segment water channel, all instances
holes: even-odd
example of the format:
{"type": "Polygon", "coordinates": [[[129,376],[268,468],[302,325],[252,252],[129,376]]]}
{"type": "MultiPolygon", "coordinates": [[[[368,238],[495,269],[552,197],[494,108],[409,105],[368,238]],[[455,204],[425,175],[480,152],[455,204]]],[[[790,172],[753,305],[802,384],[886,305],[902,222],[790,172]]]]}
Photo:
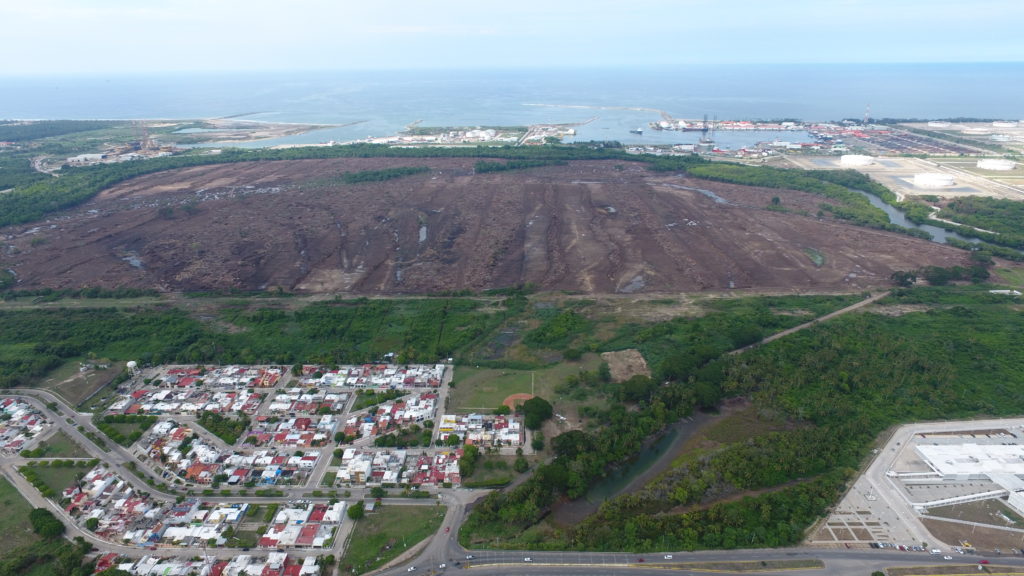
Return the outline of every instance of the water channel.
{"type": "Polygon", "coordinates": [[[933,225],[926,224],[920,225],[908,220],[903,212],[896,208],[884,202],[876,196],[860,190],[852,189],[854,191],[865,196],[871,204],[871,205],[880,209],[888,216],[890,223],[912,229],[922,230],[931,234],[933,241],[939,243],[944,244],[948,243],[948,239],[954,239],[978,244],[979,240],[975,238],[969,238],[933,225]]]}
{"type": "Polygon", "coordinates": [[[706,424],[720,416],[695,411],[693,416],[679,421],[671,426],[655,440],[647,444],[628,462],[621,467],[614,470],[605,478],[592,487],[583,498],[559,504],[554,512],[556,522],[568,524],[576,523],[596,511],[602,502],[618,495],[635,491],[670,467],[672,463],[681,453],[687,441],[706,424]]]}

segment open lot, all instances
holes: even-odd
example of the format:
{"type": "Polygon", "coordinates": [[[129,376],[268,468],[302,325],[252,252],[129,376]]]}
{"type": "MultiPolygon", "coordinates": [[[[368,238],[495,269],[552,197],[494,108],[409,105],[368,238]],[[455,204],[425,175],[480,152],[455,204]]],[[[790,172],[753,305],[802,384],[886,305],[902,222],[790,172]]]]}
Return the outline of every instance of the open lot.
{"type": "Polygon", "coordinates": [[[90,456],[83,448],[76,443],[62,430],[58,431],[42,442],[45,451],[43,456],[49,458],[89,458],[90,456]]]}
{"type": "Polygon", "coordinates": [[[578,362],[562,362],[548,368],[533,371],[505,369],[477,368],[461,366],[455,367],[454,384],[449,393],[449,410],[456,412],[469,412],[490,411],[498,407],[507,396],[514,394],[532,393],[552,401],[556,400],[555,387],[562,383],[566,377],[582,370],[595,370],[601,362],[600,357],[594,354],[587,354],[578,362]]]}
{"type": "Polygon", "coordinates": [[[40,478],[49,487],[58,494],[73,484],[87,472],[90,468],[86,468],[71,466],[45,466],[42,465],[33,467],[40,478]]]}
{"type": "Polygon", "coordinates": [[[20,287],[144,287],[170,291],[220,289],[266,290],[278,287],[301,292],[416,293],[485,289],[531,283],[541,289],[599,293],[677,292],[722,289],[856,289],[887,284],[891,272],[927,264],[947,266],[966,262],[961,251],[896,234],[851,226],[815,216],[824,198],[806,193],[717,183],[649,171],[642,165],[608,161],[587,161],[508,172],[474,173],[474,159],[365,158],[262,162],[195,167],[142,176],[108,189],[92,200],[51,220],[53,227],[19,226],[0,230],[6,246],[0,265],[17,273],[20,287]],[[381,182],[342,184],[341,173],[425,165],[427,172],[381,182]],[[791,213],[765,210],[776,195],[791,213]],[[811,248],[823,258],[817,263],[806,255],[811,248]]]}
{"type": "Polygon", "coordinates": [[[62,397],[72,406],[78,406],[91,396],[98,390],[112,381],[124,368],[124,362],[111,362],[97,361],[102,364],[109,364],[109,368],[80,370],[82,359],[73,359],[49,374],[37,387],[50,391],[62,397]]]}
{"type": "Polygon", "coordinates": [[[23,498],[15,487],[5,477],[0,477],[0,503],[3,507],[3,514],[0,514],[0,532],[4,536],[0,541],[0,556],[16,548],[35,542],[39,539],[33,532],[28,520],[28,516],[33,507],[23,498]]]}
{"type": "Polygon", "coordinates": [[[346,572],[350,566],[355,574],[359,574],[372,570],[385,564],[439,529],[446,511],[445,506],[393,506],[385,503],[377,512],[367,514],[364,519],[357,521],[344,556],[339,560],[339,567],[346,572]]]}

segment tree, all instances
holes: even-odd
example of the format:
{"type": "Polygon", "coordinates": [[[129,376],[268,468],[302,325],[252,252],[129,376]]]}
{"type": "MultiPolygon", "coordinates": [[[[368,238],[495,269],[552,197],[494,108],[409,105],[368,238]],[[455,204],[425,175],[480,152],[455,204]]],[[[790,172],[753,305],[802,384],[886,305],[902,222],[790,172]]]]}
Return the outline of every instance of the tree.
{"type": "Polygon", "coordinates": [[[43,538],[48,539],[56,539],[62,536],[65,530],[63,523],[54,516],[49,510],[42,508],[35,508],[30,512],[29,519],[34,531],[43,538]]]}
{"type": "Polygon", "coordinates": [[[450,433],[445,439],[445,445],[450,447],[459,446],[462,441],[458,434],[450,433]]]}
{"type": "Polygon", "coordinates": [[[521,473],[525,472],[529,469],[529,465],[526,459],[522,456],[518,456],[514,463],[513,468],[516,472],[521,473]]]}
{"type": "Polygon", "coordinates": [[[522,408],[525,426],[529,429],[536,430],[540,428],[544,421],[550,419],[553,415],[553,407],[549,402],[538,396],[534,396],[523,403],[522,408]]]}
{"type": "Polygon", "coordinates": [[[466,445],[463,449],[463,454],[459,461],[459,467],[461,476],[464,478],[471,476],[475,470],[476,464],[479,458],[479,448],[475,445],[466,445]]]}
{"type": "Polygon", "coordinates": [[[99,525],[99,519],[94,517],[86,519],[85,526],[88,530],[95,532],[99,525]]]}
{"type": "Polygon", "coordinates": [[[348,517],[352,520],[359,520],[363,518],[365,514],[365,504],[361,501],[357,501],[357,502],[348,507],[347,513],[348,517]]]}
{"type": "Polygon", "coordinates": [[[511,414],[511,410],[508,406],[503,404],[499,406],[492,412],[496,415],[507,415],[511,414]]]}

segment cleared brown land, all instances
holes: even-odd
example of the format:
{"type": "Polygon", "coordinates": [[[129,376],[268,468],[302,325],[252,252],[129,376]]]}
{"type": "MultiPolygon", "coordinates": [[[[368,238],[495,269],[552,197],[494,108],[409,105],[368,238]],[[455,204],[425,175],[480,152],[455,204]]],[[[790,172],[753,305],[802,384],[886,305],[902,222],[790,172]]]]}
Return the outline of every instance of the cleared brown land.
{"type": "Polygon", "coordinates": [[[601,293],[684,292],[715,289],[853,290],[887,284],[892,271],[967,263],[965,252],[917,239],[810,217],[764,210],[774,196],[780,196],[785,207],[814,214],[823,199],[806,193],[720,184],[649,172],[642,166],[609,161],[574,162],[569,165],[475,175],[472,159],[393,159],[373,158],[263,162],[189,168],[144,176],[112,188],[86,204],[43,223],[4,229],[0,267],[16,271],[21,288],[99,286],[155,287],[164,290],[282,288],[306,292],[417,293],[502,287],[530,281],[543,289],[601,293]],[[336,183],[340,173],[399,166],[429,166],[432,171],[385,182],[350,185],[336,183]],[[684,187],[708,189],[729,202],[723,203],[684,187]],[[818,267],[807,254],[813,250],[825,257],[818,267]]]}
{"type": "Polygon", "coordinates": [[[605,352],[601,354],[601,358],[608,363],[613,382],[623,382],[637,375],[650,376],[651,373],[646,361],[639,350],[635,349],[628,349],[619,351],[605,352]]]}

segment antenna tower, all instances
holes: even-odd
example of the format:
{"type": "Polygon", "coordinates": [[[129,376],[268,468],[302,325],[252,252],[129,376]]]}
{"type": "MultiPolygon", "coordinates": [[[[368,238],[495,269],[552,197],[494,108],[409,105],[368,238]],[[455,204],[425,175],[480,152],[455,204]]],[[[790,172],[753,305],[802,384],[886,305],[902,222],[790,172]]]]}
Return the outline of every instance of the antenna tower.
{"type": "Polygon", "coordinates": [[[867,104],[865,110],[863,123],[866,127],[870,122],[871,116],[871,109],[870,104],[867,104]]]}

